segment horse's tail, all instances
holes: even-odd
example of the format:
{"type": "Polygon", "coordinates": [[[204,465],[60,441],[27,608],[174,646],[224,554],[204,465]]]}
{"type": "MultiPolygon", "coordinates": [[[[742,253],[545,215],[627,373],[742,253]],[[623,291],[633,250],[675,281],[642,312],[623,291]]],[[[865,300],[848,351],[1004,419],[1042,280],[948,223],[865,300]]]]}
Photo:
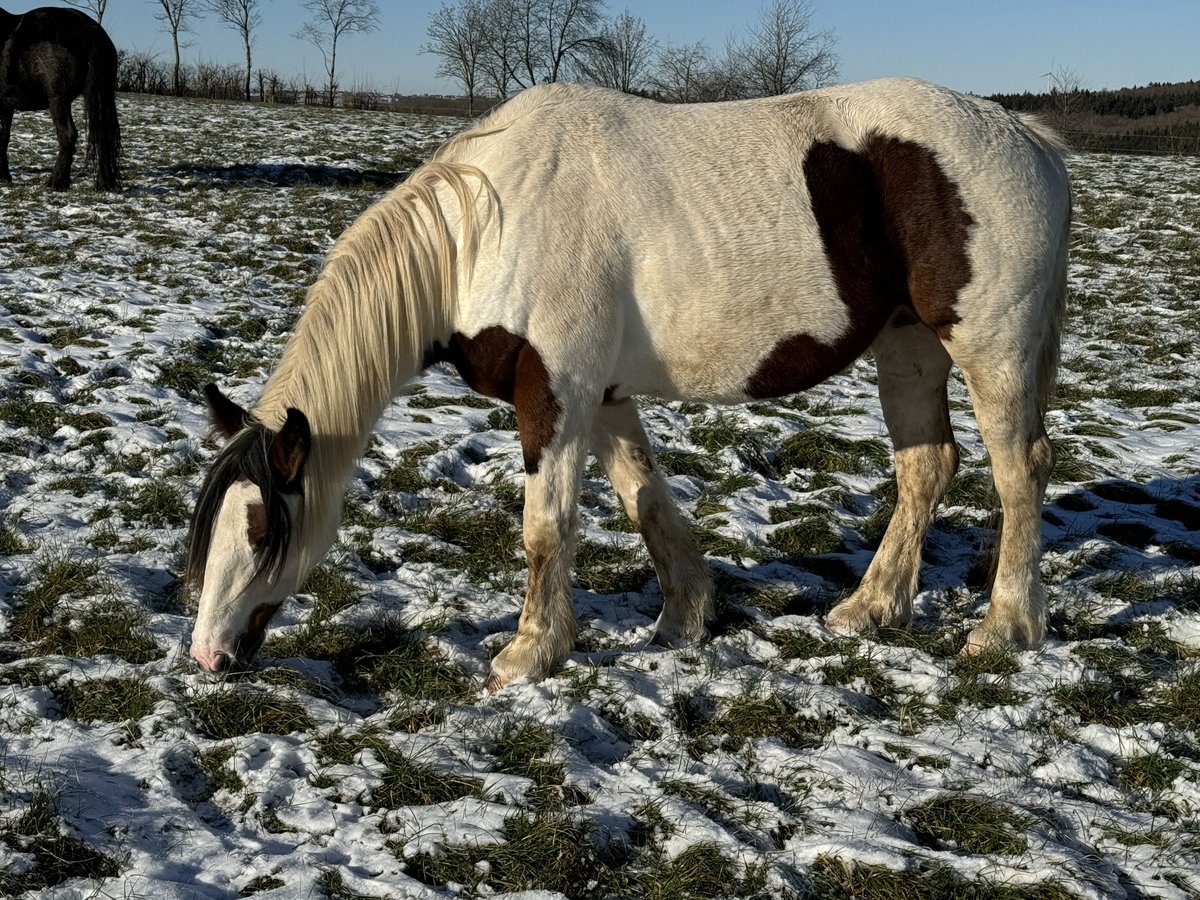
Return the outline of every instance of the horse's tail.
{"type": "Polygon", "coordinates": [[[119,159],[121,152],[120,127],[116,109],[117,58],[115,49],[102,31],[92,48],[85,92],[85,106],[88,123],[88,132],[86,161],[95,165],[95,186],[98,190],[115,191],[120,189],[119,159]]]}
{"type": "Polygon", "coordinates": [[[1044,414],[1054,394],[1061,351],[1061,335],[1065,316],[1068,291],[1067,277],[1072,209],[1072,196],[1063,158],[1072,152],[1065,138],[1054,127],[1038,116],[1030,114],[1021,114],[1018,118],[1030,139],[1048,160],[1061,183],[1053,186],[1065,193],[1062,220],[1056,224],[1059,229],[1049,289],[1047,317],[1042,330],[1042,345],[1038,360],[1038,386],[1040,410],[1044,414]]]}
{"type": "Polygon", "coordinates": [[[1066,221],[1062,226],[1054,261],[1055,269],[1050,287],[1051,293],[1049,311],[1043,332],[1037,372],[1040,411],[1044,415],[1054,395],[1061,354],[1061,339],[1068,295],[1068,263],[1070,236],[1071,205],[1068,197],[1066,221]]]}

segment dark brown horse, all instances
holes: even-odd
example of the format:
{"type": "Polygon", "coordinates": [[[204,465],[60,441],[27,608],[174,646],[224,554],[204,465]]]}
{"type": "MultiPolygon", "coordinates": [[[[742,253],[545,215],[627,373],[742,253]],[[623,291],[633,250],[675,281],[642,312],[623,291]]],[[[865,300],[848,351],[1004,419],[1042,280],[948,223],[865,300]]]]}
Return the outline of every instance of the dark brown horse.
{"type": "Polygon", "coordinates": [[[77,131],[70,108],[75,97],[83,95],[88,126],[87,161],[95,167],[95,187],[100,190],[119,190],[120,133],[115,100],[117,65],[116,47],[101,26],[80,11],[44,6],[16,16],[0,8],[0,181],[11,182],[7,152],[14,111],[48,110],[56,128],[59,154],[47,184],[54,190],[66,190],[70,184],[70,170],[76,147],[77,131]]]}

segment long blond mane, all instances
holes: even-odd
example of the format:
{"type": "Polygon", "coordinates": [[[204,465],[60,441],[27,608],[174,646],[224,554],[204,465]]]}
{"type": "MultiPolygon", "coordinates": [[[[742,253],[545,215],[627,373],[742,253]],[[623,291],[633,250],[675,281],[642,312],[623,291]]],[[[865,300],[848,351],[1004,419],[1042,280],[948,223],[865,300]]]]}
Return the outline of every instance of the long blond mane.
{"type": "Polygon", "coordinates": [[[419,371],[423,355],[437,339],[447,337],[457,304],[460,269],[468,274],[475,261],[486,214],[495,208],[493,189],[482,171],[466,163],[436,160],[419,167],[410,178],[364,212],[335,243],[307,296],[306,308],[284,350],[280,364],[267,383],[253,414],[271,429],[279,428],[291,406],[308,416],[314,439],[304,478],[305,509],[299,538],[300,572],[305,574],[327,550],[337,528],[343,486],[364,448],[372,428],[399,388],[419,371]]]}

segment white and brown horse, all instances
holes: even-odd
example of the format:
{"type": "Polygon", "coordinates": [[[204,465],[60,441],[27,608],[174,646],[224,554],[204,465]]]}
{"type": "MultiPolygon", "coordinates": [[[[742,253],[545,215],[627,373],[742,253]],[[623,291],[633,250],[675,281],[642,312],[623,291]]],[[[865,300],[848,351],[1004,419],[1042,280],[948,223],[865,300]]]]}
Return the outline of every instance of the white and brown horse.
{"type": "Polygon", "coordinates": [[[190,653],[209,671],[251,658],[274,611],[327,551],[335,536],[345,485],[376,421],[402,386],[432,361],[451,361],[474,390],[514,403],[526,470],[524,525],[529,582],[516,636],[493,662],[489,686],[545,677],[569,654],[576,630],[570,588],[581,474],[589,451],[598,456],[652,556],[665,597],[656,637],[669,646],[698,640],[712,612],[712,581],[654,461],[632,397],[639,394],[722,403],[777,397],[808,388],[872,349],[900,490],[892,521],[859,589],[828,614],[829,628],[849,632],[909,622],[925,531],[958,462],[945,386],[952,362],[963,370],[991,462],[1004,519],[989,610],[966,644],[968,652],[994,644],[1036,645],[1044,638],[1045,606],[1039,575],[1041,502],[1054,459],[1042,415],[1056,376],[1067,267],[1070,192],[1058,141],[1044,126],[989,103],[915,80],[891,79],[744,102],[670,106],[589,87],[549,85],[528,90],[452,141],[347,229],[328,256],[280,364],[249,414],[209,386],[211,418],[229,442],[203,484],[192,525],[188,577],[200,599],[190,653]]]}

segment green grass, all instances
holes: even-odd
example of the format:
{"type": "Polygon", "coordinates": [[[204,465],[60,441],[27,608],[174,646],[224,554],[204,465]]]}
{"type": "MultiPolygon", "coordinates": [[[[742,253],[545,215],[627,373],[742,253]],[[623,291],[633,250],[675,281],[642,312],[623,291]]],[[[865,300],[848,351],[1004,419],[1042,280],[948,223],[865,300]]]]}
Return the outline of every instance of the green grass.
{"type": "Polygon", "coordinates": [[[1030,817],[1018,814],[1008,807],[991,801],[960,795],[943,795],[907,810],[905,817],[921,842],[934,847],[950,847],[962,853],[990,855],[1015,855],[1023,853],[1029,844],[1025,833],[1035,821],[1030,817]]]}
{"type": "Polygon", "coordinates": [[[372,806],[387,809],[399,809],[410,806],[422,806],[448,802],[465,797],[484,798],[482,782],[476,778],[445,771],[417,761],[386,745],[374,747],[375,755],[384,767],[379,785],[372,789],[365,802],[372,806]]]}
{"type": "Polygon", "coordinates": [[[511,585],[513,574],[524,569],[524,563],[518,554],[522,546],[521,532],[511,515],[499,509],[477,509],[464,504],[445,506],[413,513],[404,518],[402,524],[411,531],[426,534],[440,541],[455,546],[456,550],[416,542],[404,545],[403,555],[405,562],[429,562],[466,573],[473,580],[496,586],[511,585]]]}
{"type": "Polygon", "coordinates": [[[819,746],[835,725],[831,719],[814,717],[777,694],[762,698],[749,695],[743,695],[725,700],[717,704],[703,694],[680,694],[675,697],[672,706],[672,716],[676,725],[684,735],[690,752],[694,757],[699,758],[719,748],[728,752],[738,752],[748,740],[772,738],[794,749],[809,749],[819,746]]]}
{"type": "Polygon", "coordinates": [[[20,815],[6,818],[0,824],[0,840],[14,851],[33,856],[33,866],[25,871],[9,869],[0,870],[0,893],[10,897],[56,887],[71,879],[83,878],[95,879],[116,878],[121,872],[115,860],[73,834],[73,830],[61,820],[57,800],[44,791],[37,791],[20,815]]]}
{"type": "Polygon", "coordinates": [[[1179,760],[1162,753],[1152,753],[1127,759],[1120,766],[1117,777],[1120,784],[1129,789],[1152,792],[1160,792],[1168,789],[1185,770],[1185,765],[1179,760]]]}
{"type": "Polygon", "coordinates": [[[64,714],[68,717],[82,721],[99,722],[116,722],[140,719],[150,714],[164,695],[139,678],[109,678],[68,682],[56,692],[64,714]]]}
{"type": "MultiPolygon", "coordinates": [[[[603,863],[591,838],[593,826],[563,812],[521,813],[507,820],[502,831],[502,843],[479,846],[446,846],[436,855],[420,854],[405,860],[405,873],[427,884],[440,887],[452,883],[477,891],[482,883],[495,892],[534,890],[557,891],[582,900],[607,896],[617,875],[603,863]]],[[[621,889],[616,896],[629,896],[621,889]]]]}
{"type": "Polygon", "coordinates": [[[798,516],[785,526],[775,530],[768,536],[767,544],[786,556],[816,555],[835,552],[846,549],[841,535],[835,526],[833,514],[827,510],[822,513],[808,514],[802,518],[798,516]]]}
{"type": "Polygon", "coordinates": [[[985,879],[968,881],[952,869],[930,861],[921,861],[911,869],[897,870],[822,855],[817,858],[807,873],[812,889],[811,900],[947,900],[958,900],[969,897],[973,900],[1078,900],[1078,896],[1051,879],[1023,884],[1002,883],[985,879]]]}
{"type": "Polygon", "coordinates": [[[40,653],[56,653],[76,657],[90,657],[102,654],[112,655],[133,663],[144,663],[162,656],[163,652],[146,630],[146,615],[141,609],[113,599],[103,599],[114,590],[107,570],[99,560],[83,558],[67,553],[53,551],[41,557],[35,564],[28,583],[20,594],[11,629],[12,636],[29,643],[40,653]],[[99,598],[82,609],[73,609],[64,601],[99,598]]]}
{"type": "Polygon", "coordinates": [[[742,867],[711,842],[699,842],[670,859],[660,859],[641,879],[646,900],[688,900],[704,898],[737,898],[741,900],[766,900],[773,895],[767,891],[766,881],[767,865],[742,867]]]}
{"type": "Polygon", "coordinates": [[[642,545],[625,547],[615,541],[603,544],[582,538],[576,547],[575,582],[579,587],[601,594],[616,594],[630,592],[639,592],[654,575],[654,570],[642,545]]]}
{"type": "Polygon", "coordinates": [[[195,729],[204,736],[216,740],[221,740],[258,733],[283,735],[314,730],[316,723],[297,702],[280,697],[274,693],[260,689],[239,686],[218,688],[199,695],[188,704],[195,729]]]}
{"type": "Polygon", "coordinates": [[[352,607],[360,601],[364,593],[362,588],[345,572],[329,564],[321,564],[314,568],[307,577],[300,589],[300,593],[312,594],[316,602],[306,623],[311,627],[322,623],[344,610],[352,607]]]}
{"type": "Polygon", "coordinates": [[[394,618],[382,618],[366,626],[323,625],[307,626],[289,634],[270,638],[262,650],[262,655],[277,658],[302,657],[329,661],[348,689],[413,698],[450,702],[463,701],[477,689],[474,677],[448,660],[443,652],[427,637],[408,628],[394,618]]]}
{"type": "Polygon", "coordinates": [[[23,555],[30,552],[33,548],[33,544],[26,539],[20,528],[19,522],[0,522],[0,557],[10,557],[23,555]]]}
{"type": "Polygon", "coordinates": [[[849,474],[864,474],[875,469],[881,469],[890,463],[891,453],[886,444],[877,440],[855,440],[844,438],[816,427],[803,430],[787,438],[780,447],[778,455],[778,466],[784,473],[802,469],[823,472],[839,472],[849,474]]]}
{"type": "Polygon", "coordinates": [[[212,786],[213,790],[224,790],[230,793],[238,793],[244,789],[245,784],[241,777],[229,768],[228,763],[236,751],[236,746],[232,744],[222,744],[203,751],[198,755],[198,764],[212,786]]]}
{"type": "Polygon", "coordinates": [[[179,489],[165,482],[155,480],[146,482],[128,492],[123,500],[118,503],[118,509],[127,522],[140,524],[156,528],[172,527],[181,528],[187,525],[190,515],[189,503],[179,489]]]}
{"type": "Polygon", "coordinates": [[[539,723],[524,721],[509,721],[504,723],[493,737],[493,757],[498,771],[531,779],[542,790],[563,785],[565,776],[565,767],[562,761],[554,758],[556,745],[553,733],[539,723]]]}

